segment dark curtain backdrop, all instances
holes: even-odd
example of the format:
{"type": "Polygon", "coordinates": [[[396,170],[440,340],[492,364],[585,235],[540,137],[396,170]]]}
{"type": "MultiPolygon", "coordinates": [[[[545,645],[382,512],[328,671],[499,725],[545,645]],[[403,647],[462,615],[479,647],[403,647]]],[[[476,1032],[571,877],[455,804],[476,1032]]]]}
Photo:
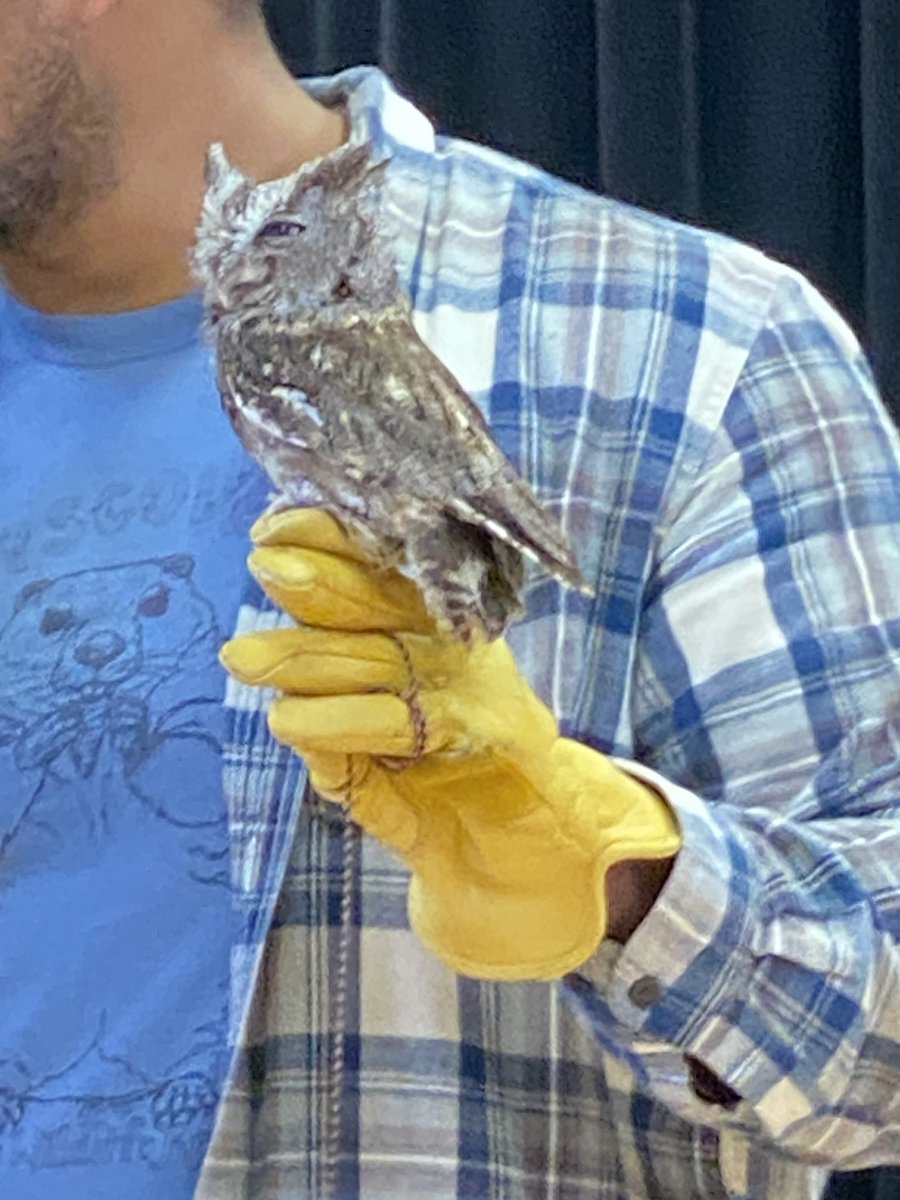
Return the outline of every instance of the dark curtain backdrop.
{"type": "MultiPolygon", "coordinates": [[[[893,0],[266,0],[272,30],[286,57],[299,74],[326,73],[354,63],[378,63],[447,131],[490,143],[600,191],[747,239],[804,270],[848,318],[868,349],[887,400],[900,417],[900,344],[896,316],[900,303],[900,4],[893,0]]],[[[883,1172],[836,1179],[831,1200],[900,1200],[900,1173],[883,1172]]]]}

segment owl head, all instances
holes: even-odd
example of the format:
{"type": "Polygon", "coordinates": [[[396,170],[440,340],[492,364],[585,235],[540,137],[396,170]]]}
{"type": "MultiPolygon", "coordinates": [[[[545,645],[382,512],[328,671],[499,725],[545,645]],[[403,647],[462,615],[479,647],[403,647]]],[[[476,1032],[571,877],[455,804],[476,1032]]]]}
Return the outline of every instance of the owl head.
{"type": "Polygon", "coordinates": [[[379,230],[375,200],[386,163],[373,163],[369,145],[350,145],[304,165],[290,177],[259,184],[229,163],[222,145],[214,144],[209,150],[206,169],[207,189],[192,264],[213,321],[257,309],[273,315],[320,317],[349,304],[379,309],[392,301],[397,291],[397,279],[390,242],[379,230]]]}

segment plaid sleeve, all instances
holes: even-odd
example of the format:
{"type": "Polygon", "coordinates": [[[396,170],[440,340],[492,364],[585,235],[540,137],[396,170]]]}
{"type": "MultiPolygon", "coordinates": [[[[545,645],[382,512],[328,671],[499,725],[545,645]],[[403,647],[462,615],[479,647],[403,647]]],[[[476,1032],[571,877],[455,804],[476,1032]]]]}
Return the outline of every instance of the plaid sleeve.
{"type": "Polygon", "coordinates": [[[684,848],[657,905],[618,957],[601,954],[567,983],[605,1045],[616,1044],[651,1092],[691,1122],[735,1130],[784,1154],[810,1162],[854,1169],[900,1158],[900,485],[897,441],[852,335],[810,286],[790,273],[783,282],[723,413],[704,466],[671,504],[644,613],[634,687],[635,754],[670,801],[683,827],[684,848]],[[698,1087],[697,1072],[721,1086],[719,1096],[698,1087]]]}

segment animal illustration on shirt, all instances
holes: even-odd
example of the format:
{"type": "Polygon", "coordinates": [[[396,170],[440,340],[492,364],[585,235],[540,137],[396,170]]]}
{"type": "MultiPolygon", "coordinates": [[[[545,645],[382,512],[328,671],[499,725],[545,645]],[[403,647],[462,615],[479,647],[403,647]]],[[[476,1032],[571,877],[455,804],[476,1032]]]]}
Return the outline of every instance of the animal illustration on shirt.
{"type": "Polygon", "coordinates": [[[187,829],[199,829],[221,821],[221,786],[210,790],[209,779],[220,779],[220,748],[213,740],[203,714],[222,697],[209,693],[208,675],[221,639],[213,608],[193,583],[191,556],[178,555],[74,573],[26,585],[16,598],[11,616],[0,629],[0,756],[9,755],[16,776],[24,782],[18,805],[7,811],[0,835],[0,858],[25,831],[47,843],[67,843],[78,830],[97,838],[116,816],[123,797],[137,800],[148,815],[187,829]],[[195,764],[197,751],[208,750],[209,774],[194,768],[180,788],[171,789],[172,771],[189,747],[195,764]]]}

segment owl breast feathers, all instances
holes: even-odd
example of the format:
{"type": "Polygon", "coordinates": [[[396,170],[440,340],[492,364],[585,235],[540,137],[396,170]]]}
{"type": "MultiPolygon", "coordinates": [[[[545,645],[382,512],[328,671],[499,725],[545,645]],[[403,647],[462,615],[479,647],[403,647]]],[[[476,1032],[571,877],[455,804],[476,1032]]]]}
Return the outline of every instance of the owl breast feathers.
{"type": "Polygon", "coordinates": [[[243,444],[269,475],[283,505],[320,505],[329,509],[379,562],[397,567],[420,586],[431,613],[460,637],[499,636],[520,611],[525,558],[571,587],[590,593],[563,535],[495,444],[481,414],[450,371],[427,347],[413,327],[409,302],[399,287],[390,240],[380,226],[378,184],[385,164],[373,164],[368,146],[347,146],[282,180],[258,185],[229,164],[220,146],[209,151],[207,192],[194,260],[195,272],[203,286],[224,409],[243,444]]]}

